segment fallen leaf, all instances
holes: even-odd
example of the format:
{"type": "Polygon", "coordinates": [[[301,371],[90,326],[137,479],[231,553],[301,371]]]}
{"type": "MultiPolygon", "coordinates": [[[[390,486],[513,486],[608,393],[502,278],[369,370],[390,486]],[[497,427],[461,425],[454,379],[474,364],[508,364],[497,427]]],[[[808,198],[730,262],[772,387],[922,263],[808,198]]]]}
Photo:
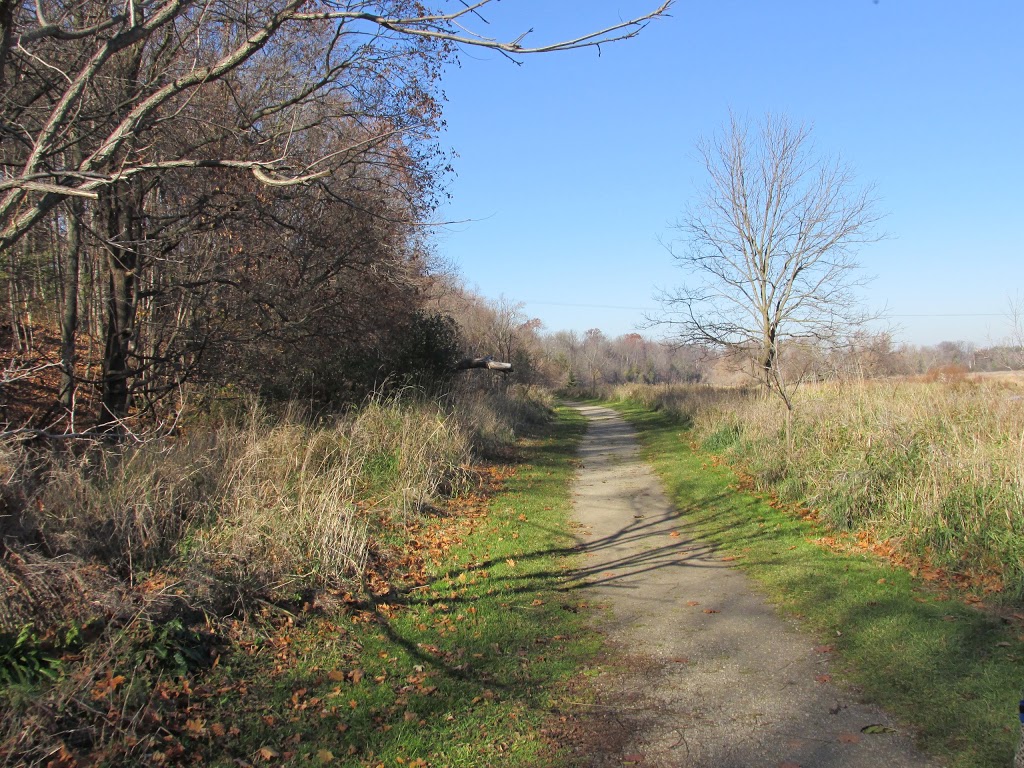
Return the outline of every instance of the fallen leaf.
{"type": "Polygon", "coordinates": [[[360,669],[352,670],[349,676],[353,684],[359,684],[363,677],[365,673],[360,669]]]}
{"type": "Polygon", "coordinates": [[[671,537],[676,538],[680,537],[680,533],[677,531],[673,531],[669,533],[670,538],[671,537]]]}
{"type": "Polygon", "coordinates": [[[258,754],[263,760],[269,761],[275,758],[280,756],[280,753],[270,747],[264,746],[259,749],[258,754]]]}
{"type": "Polygon", "coordinates": [[[830,644],[826,644],[824,645],[819,645],[814,647],[813,650],[818,653],[830,653],[835,650],[835,646],[830,644]]]}
{"type": "Polygon", "coordinates": [[[831,682],[831,675],[827,674],[828,673],[824,673],[815,676],[815,681],[822,684],[831,682]]]}
{"type": "Polygon", "coordinates": [[[333,754],[331,751],[324,749],[320,749],[316,754],[317,759],[319,762],[324,764],[332,762],[335,759],[333,754]]]}
{"type": "Polygon", "coordinates": [[[342,671],[337,670],[333,670],[328,673],[328,678],[333,682],[343,682],[346,678],[346,673],[342,671]]]}
{"type": "Polygon", "coordinates": [[[868,734],[895,733],[897,729],[881,724],[872,724],[862,728],[860,732],[868,734]]]}
{"type": "Polygon", "coordinates": [[[717,609],[714,609],[708,608],[703,610],[703,613],[708,614],[716,614],[721,612],[717,609]]]}
{"type": "Polygon", "coordinates": [[[690,600],[685,604],[688,606],[695,606],[700,605],[700,602],[695,600],[690,600]]]}
{"type": "Polygon", "coordinates": [[[860,742],[860,737],[858,734],[850,732],[841,732],[838,737],[838,741],[841,743],[850,744],[854,744],[860,742]]]}
{"type": "Polygon", "coordinates": [[[185,725],[185,731],[191,736],[201,736],[206,732],[205,721],[199,718],[194,719],[187,719],[185,725]]]}
{"type": "Polygon", "coordinates": [[[636,753],[633,753],[622,756],[622,763],[629,765],[638,764],[643,762],[645,758],[644,754],[636,753]]]}

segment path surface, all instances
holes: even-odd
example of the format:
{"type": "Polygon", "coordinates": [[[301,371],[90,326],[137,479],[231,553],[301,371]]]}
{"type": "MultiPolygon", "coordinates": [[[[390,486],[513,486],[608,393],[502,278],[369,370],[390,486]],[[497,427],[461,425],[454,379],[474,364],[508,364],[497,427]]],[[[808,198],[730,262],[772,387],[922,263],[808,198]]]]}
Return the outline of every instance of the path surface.
{"type": "Polygon", "coordinates": [[[576,536],[586,556],[578,577],[589,600],[609,606],[608,617],[599,627],[625,663],[622,669],[604,673],[597,679],[598,697],[587,759],[592,766],[690,766],[702,768],[897,768],[939,765],[916,752],[909,737],[899,733],[865,734],[860,729],[873,724],[896,725],[888,715],[857,703],[855,696],[826,682],[830,654],[779,616],[751,587],[748,579],[701,544],[686,538],[685,523],[673,510],[652,471],[640,459],[633,430],[613,411],[601,407],[579,406],[591,423],[580,453],[583,464],[575,489],[576,536]]]}

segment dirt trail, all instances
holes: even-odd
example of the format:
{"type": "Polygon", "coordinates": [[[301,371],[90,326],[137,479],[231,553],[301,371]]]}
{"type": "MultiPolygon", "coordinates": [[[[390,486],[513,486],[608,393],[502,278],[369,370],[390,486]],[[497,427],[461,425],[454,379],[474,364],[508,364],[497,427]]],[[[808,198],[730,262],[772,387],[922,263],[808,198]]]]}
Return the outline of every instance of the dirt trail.
{"type": "Polygon", "coordinates": [[[633,430],[612,410],[580,405],[590,424],[580,454],[583,464],[575,489],[576,535],[586,557],[578,577],[589,600],[609,606],[609,616],[599,625],[611,647],[627,661],[624,669],[599,676],[595,722],[586,760],[593,766],[690,766],[704,768],[896,768],[939,765],[916,752],[909,737],[900,733],[863,733],[861,729],[874,724],[897,727],[889,715],[857,703],[855,696],[827,682],[829,653],[778,615],[752,587],[746,577],[700,543],[686,538],[685,522],[673,510],[652,471],[640,459],[633,430]]]}

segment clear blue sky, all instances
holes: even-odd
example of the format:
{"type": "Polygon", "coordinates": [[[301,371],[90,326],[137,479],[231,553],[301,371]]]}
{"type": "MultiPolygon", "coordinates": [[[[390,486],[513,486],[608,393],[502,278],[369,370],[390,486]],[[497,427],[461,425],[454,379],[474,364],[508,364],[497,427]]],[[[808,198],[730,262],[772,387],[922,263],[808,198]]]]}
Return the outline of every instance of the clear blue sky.
{"type": "MultiPolygon", "coordinates": [[[[677,0],[669,18],[654,21],[638,38],[602,48],[526,57],[520,67],[489,51],[467,50],[446,74],[447,125],[441,142],[457,154],[450,190],[455,199],[437,215],[454,223],[438,231],[437,250],[484,296],[524,302],[527,315],[542,319],[547,330],[600,328],[611,336],[629,332],[642,322],[656,288],[677,285],[684,278],[658,239],[671,237],[671,225],[704,179],[694,157],[694,143],[722,126],[730,109],[758,120],[767,110],[812,124],[817,148],[851,163],[860,182],[876,184],[890,239],[859,252],[866,272],[878,276],[866,294],[872,307],[888,306],[901,341],[928,345],[942,340],[997,341],[1008,335],[1007,300],[1024,295],[1024,3],[1019,0],[677,0]],[[970,317],[911,317],[968,313],[970,317]]],[[[540,43],[575,35],[654,8],[657,0],[505,0],[484,10],[487,34],[511,39],[533,26],[528,42],[540,43]]]]}

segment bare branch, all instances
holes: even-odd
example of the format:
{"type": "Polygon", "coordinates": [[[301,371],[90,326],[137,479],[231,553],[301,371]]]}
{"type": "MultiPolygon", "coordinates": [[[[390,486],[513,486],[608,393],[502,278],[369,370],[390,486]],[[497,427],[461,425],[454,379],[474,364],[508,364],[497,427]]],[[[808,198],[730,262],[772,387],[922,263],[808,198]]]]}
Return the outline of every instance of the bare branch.
{"type": "Polygon", "coordinates": [[[681,237],[668,249],[687,275],[685,285],[662,296],[663,321],[684,341],[753,354],[762,385],[776,392],[790,409],[792,392],[802,378],[782,368],[784,346],[807,340],[830,345],[870,319],[858,306],[854,289],[865,282],[853,257],[855,247],[881,239],[874,229],[881,217],[874,211],[873,189],[856,189],[849,168],[814,153],[808,128],[768,115],[754,137],[747,125],[732,115],[724,132],[697,145],[709,177],[707,186],[675,227],[681,237]]]}

